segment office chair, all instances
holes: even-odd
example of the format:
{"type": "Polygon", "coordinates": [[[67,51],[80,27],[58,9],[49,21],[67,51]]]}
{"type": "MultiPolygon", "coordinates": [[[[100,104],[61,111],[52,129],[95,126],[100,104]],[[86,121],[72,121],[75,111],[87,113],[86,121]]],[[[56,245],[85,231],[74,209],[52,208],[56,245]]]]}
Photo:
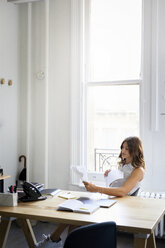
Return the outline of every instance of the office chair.
{"type": "Polygon", "coordinates": [[[137,196],[139,192],[140,188],[139,188],[132,194],[130,195],[132,196],[137,196]]]}
{"type": "Polygon", "coordinates": [[[116,242],[117,244],[116,237],[116,223],[114,222],[104,222],[102,223],[92,224],[80,227],[72,231],[68,236],[64,244],[64,248],[116,248],[116,242]]]}

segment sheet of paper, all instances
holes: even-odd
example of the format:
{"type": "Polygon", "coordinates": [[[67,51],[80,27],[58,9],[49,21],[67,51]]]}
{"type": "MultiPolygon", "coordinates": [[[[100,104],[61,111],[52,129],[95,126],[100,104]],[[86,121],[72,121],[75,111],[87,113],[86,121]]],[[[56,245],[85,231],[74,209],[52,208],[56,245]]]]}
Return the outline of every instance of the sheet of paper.
{"type": "Polygon", "coordinates": [[[108,186],[114,181],[118,179],[122,179],[123,177],[123,172],[117,169],[118,170],[112,170],[109,172],[107,177],[105,177],[106,185],[106,187],[110,187],[108,186]]]}
{"type": "Polygon", "coordinates": [[[62,190],[58,189],[53,188],[55,189],[51,188],[53,189],[51,189],[47,188],[49,189],[44,189],[40,191],[42,195],[49,195],[53,196],[57,194],[62,190]]]}
{"type": "Polygon", "coordinates": [[[70,192],[60,192],[62,193],[58,194],[58,197],[66,199],[72,199],[76,198],[76,196],[70,192]]]}
{"type": "Polygon", "coordinates": [[[72,170],[79,176],[82,181],[88,181],[88,178],[86,168],[82,166],[72,166],[72,170]]]}
{"type": "Polygon", "coordinates": [[[117,200],[107,199],[108,198],[104,199],[92,199],[88,197],[80,197],[76,200],[78,200],[84,203],[85,204],[92,204],[99,205],[101,207],[107,207],[107,208],[111,206],[117,202],[117,200]]]}

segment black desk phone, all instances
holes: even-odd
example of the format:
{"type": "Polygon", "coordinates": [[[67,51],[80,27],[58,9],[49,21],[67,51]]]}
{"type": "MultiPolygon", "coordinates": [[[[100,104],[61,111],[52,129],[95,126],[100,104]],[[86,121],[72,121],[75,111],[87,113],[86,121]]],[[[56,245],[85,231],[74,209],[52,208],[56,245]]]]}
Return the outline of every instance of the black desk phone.
{"type": "Polygon", "coordinates": [[[48,197],[44,196],[42,196],[42,195],[38,189],[31,183],[27,182],[24,182],[23,185],[23,190],[25,194],[25,195],[19,198],[20,201],[24,202],[33,201],[44,200],[48,197]]]}

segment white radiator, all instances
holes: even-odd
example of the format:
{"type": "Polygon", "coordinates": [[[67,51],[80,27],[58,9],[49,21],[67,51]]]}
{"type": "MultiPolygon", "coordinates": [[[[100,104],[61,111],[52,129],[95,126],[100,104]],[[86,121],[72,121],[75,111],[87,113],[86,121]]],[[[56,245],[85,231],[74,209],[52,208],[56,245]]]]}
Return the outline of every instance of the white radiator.
{"type": "MultiPolygon", "coordinates": [[[[165,199],[165,192],[149,192],[141,191],[139,194],[139,196],[141,196],[146,198],[150,198],[165,199]]],[[[165,215],[161,220],[159,224],[157,226],[155,230],[155,236],[159,238],[165,238],[165,215]]]]}

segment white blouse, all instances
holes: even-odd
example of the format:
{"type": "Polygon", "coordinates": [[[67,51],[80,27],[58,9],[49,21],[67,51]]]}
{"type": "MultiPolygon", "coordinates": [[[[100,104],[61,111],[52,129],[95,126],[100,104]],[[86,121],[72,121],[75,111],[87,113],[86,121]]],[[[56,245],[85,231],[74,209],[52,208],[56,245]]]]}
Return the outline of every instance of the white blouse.
{"type": "MultiPolygon", "coordinates": [[[[131,165],[131,163],[123,165],[120,165],[119,170],[123,172],[123,177],[122,179],[118,179],[114,181],[110,184],[110,187],[121,187],[130,176],[132,172],[135,168],[131,165]]],[[[139,187],[140,189],[140,183],[139,181],[136,185],[127,195],[132,195],[139,187]]]]}

